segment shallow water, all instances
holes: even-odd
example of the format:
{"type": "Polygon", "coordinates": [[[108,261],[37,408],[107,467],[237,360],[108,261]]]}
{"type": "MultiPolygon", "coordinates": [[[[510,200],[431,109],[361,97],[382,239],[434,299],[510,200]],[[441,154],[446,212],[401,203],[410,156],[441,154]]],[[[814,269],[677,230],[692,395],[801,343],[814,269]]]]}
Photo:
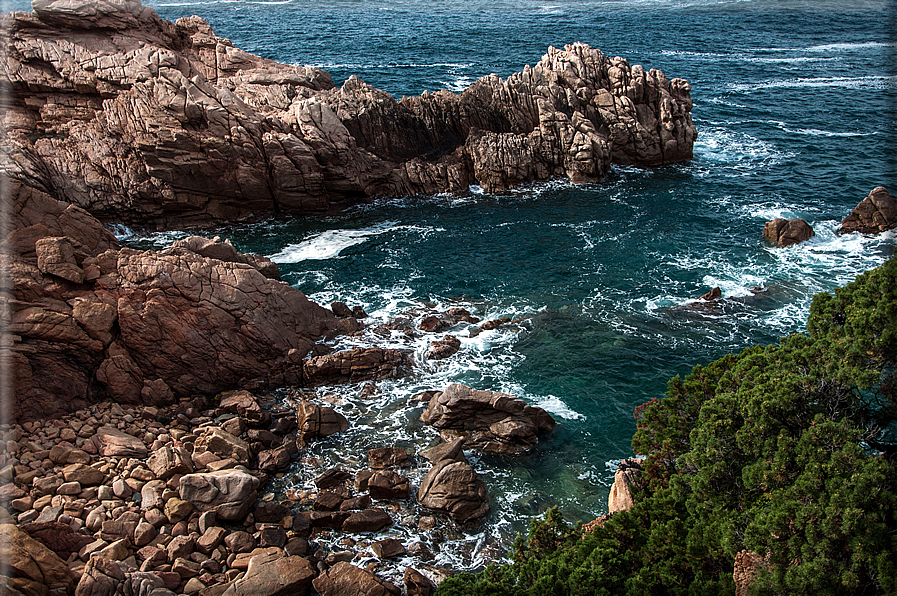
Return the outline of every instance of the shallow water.
{"type": "MultiPolygon", "coordinates": [[[[399,444],[414,453],[438,440],[435,432],[417,421],[422,407],[408,401],[416,392],[456,382],[512,393],[551,412],[561,425],[529,454],[515,457],[471,456],[487,483],[493,508],[483,525],[460,534],[442,519],[439,527],[448,542],[412,530],[421,513],[410,500],[394,518],[410,517],[391,531],[407,543],[419,537],[438,550],[436,562],[472,568],[501,553],[532,516],[557,503],[569,519],[588,521],[603,513],[616,462],[631,455],[634,407],[664,393],[667,379],[730,352],[803,330],[813,294],[846,283],[891,255],[896,237],[836,236],[837,224],[876,184],[894,186],[895,98],[893,20],[882,2],[803,2],[618,0],[569,3],[446,1],[436,5],[404,0],[380,2],[216,2],[146,2],[167,19],[198,13],[239,47],[282,62],[318,65],[329,70],[338,84],[352,73],[398,97],[444,87],[457,92],[490,71],[505,76],[537,61],[549,46],[581,41],[691,83],[698,137],[694,161],[650,169],[615,167],[603,183],[577,186],[561,181],[532,185],[497,196],[473,187],[467,196],[403,197],[380,200],[331,217],[283,219],[219,230],[240,249],[269,255],[280,265],[284,279],[324,305],[335,299],[365,307],[373,322],[386,320],[429,300],[440,310],[461,305],[485,320],[508,316],[520,321],[470,338],[466,324],[451,330],[462,338],[462,352],[443,362],[423,362],[428,337],[390,342],[414,351],[422,367],[414,378],[379,383],[382,394],[375,402],[361,402],[356,385],[325,391],[354,424],[348,432],[316,444],[309,451],[325,464],[360,468],[366,448],[399,444]],[[802,217],[814,227],[816,236],[802,245],[780,250],[762,240],[763,223],[774,217],[802,217]],[[710,310],[682,308],[716,285],[729,300],[710,310]]],[[[278,489],[309,487],[319,468],[299,463],[278,489]]],[[[119,228],[120,237],[136,246],[166,246],[179,232],[143,236],[119,228]]],[[[426,467],[409,471],[416,484],[426,467]]]]}

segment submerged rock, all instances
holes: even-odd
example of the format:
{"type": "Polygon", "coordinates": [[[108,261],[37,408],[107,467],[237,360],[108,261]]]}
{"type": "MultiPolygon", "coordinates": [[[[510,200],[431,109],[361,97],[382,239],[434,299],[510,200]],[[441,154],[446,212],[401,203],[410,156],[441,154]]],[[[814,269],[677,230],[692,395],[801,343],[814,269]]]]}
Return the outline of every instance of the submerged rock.
{"type": "Polygon", "coordinates": [[[461,384],[449,384],[443,392],[435,394],[430,400],[427,409],[421,416],[421,421],[436,427],[447,441],[460,435],[466,437],[466,446],[499,453],[514,453],[524,451],[536,444],[539,434],[551,430],[557,423],[544,409],[527,405],[524,401],[507,394],[488,391],[479,391],[461,384]]]}
{"type": "Polygon", "coordinates": [[[884,186],[878,186],[872,190],[868,196],[861,201],[843,221],[838,231],[839,234],[858,232],[866,234],[877,234],[897,227],[897,201],[888,192],[884,186]]]}

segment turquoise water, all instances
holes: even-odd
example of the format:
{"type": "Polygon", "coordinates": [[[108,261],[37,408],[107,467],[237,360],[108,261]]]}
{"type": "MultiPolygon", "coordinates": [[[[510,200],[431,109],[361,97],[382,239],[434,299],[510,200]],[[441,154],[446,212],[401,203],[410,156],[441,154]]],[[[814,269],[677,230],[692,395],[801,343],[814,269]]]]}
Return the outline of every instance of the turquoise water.
{"type": "MultiPolygon", "coordinates": [[[[353,420],[353,431],[314,446],[313,453],[327,462],[352,465],[368,447],[396,443],[416,450],[436,438],[415,419],[421,412],[407,401],[415,392],[457,381],[482,389],[505,390],[549,410],[562,425],[528,455],[508,458],[476,457],[472,460],[489,487],[493,510],[483,526],[458,536],[459,547],[443,547],[438,560],[458,567],[475,566],[501,553],[515,532],[525,529],[528,517],[558,503],[568,518],[587,521],[603,513],[616,462],[631,455],[634,407],[664,393],[667,379],[732,351],[802,331],[813,293],[830,290],[886,260],[896,243],[893,232],[877,238],[834,235],[839,222],[877,184],[895,187],[895,99],[893,19],[884,2],[742,2],[624,0],[583,2],[352,2],[339,0],[325,4],[291,0],[282,2],[148,2],[166,19],[198,13],[238,47],[283,62],[319,65],[339,84],[352,73],[398,97],[443,88],[458,91],[491,71],[504,76],[536,62],[549,46],[581,41],[691,83],[698,137],[694,161],[650,169],[614,168],[604,183],[578,186],[559,180],[490,196],[474,186],[466,196],[396,197],[353,208],[337,216],[280,220],[219,230],[241,249],[273,256],[286,280],[323,305],[335,299],[364,306],[374,321],[383,321],[428,301],[443,309],[460,304],[482,318],[521,317],[521,322],[473,337],[461,326],[462,352],[445,362],[423,362],[416,377],[382,384],[383,397],[368,406],[353,399],[359,388],[333,388],[329,397],[353,420]],[[816,236],[802,245],[780,250],[762,240],[763,223],[774,217],[802,217],[815,228],[816,236]],[[727,299],[709,311],[689,308],[688,303],[718,285],[727,299]]],[[[412,350],[423,361],[427,337],[406,342],[395,336],[389,343],[412,350]]],[[[284,481],[286,487],[308,485],[310,470],[299,465],[284,481]]],[[[128,238],[138,245],[164,244],[177,234],[128,238]]]]}

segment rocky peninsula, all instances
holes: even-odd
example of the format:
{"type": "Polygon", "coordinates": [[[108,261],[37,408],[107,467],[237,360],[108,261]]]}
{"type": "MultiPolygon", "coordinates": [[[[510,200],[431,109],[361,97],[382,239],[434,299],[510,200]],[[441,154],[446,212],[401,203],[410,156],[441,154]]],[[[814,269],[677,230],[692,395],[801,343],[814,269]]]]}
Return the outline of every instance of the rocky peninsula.
{"type": "Polygon", "coordinates": [[[527,182],[563,177],[578,183],[604,178],[611,163],[648,166],[690,159],[695,136],[689,84],[578,43],[560,49],[550,48],[540,62],[504,79],[492,74],[477,81],[459,95],[444,90],[398,100],[353,76],[337,88],[328,73],[316,68],[281,64],[241,51],[197,16],[167,22],[137,0],[34,0],[33,12],[4,15],[1,25],[8,32],[3,85],[8,94],[4,111],[7,147],[2,168],[13,181],[89,211],[102,221],[169,229],[234,221],[275,213],[314,213],[373,197],[466,192],[472,183],[494,192],[527,182]]]}

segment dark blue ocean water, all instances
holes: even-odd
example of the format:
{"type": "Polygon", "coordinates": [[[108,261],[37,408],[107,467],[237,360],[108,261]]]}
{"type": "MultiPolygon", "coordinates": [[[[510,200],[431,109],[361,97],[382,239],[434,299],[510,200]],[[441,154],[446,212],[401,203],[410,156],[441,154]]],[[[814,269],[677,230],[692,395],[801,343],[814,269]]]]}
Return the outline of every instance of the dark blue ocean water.
{"type": "MultiPolygon", "coordinates": [[[[650,169],[614,168],[604,183],[578,186],[561,181],[529,186],[496,197],[472,188],[468,197],[396,197],[325,218],[288,219],[220,230],[240,248],[274,256],[287,280],[324,305],[335,299],[361,305],[379,321],[429,300],[444,308],[461,304],[482,318],[523,317],[523,322],[471,338],[462,327],[463,351],[448,361],[425,363],[417,377],[381,385],[384,397],[369,406],[352,400],[357,388],[331,392],[356,427],[345,436],[315,447],[322,460],[351,466],[367,447],[396,443],[414,450],[436,437],[415,420],[421,411],[406,404],[413,393],[457,380],[481,389],[505,390],[547,409],[563,424],[530,454],[514,458],[472,458],[489,486],[493,509],[485,525],[440,552],[441,562],[471,567],[500,554],[514,533],[525,529],[528,518],[557,503],[570,519],[590,520],[606,511],[606,499],[617,461],[630,455],[634,407],[664,393],[667,379],[732,351],[802,331],[813,293],[828,291],[887,259],[896,243],[894,233],[877,238],[834,235],[838,223],[877,184],[895,187],[895,144],[894,13],[885,2],[681,1],[632,0],[568,2],[450,0],[226,2],[147,2],[168,20],[197,13],[238,47],[283,62],[317,65],[328,70],[338,84],[352,73],[398,97],[443,88],[458,92],[480,76],[495,72],[503,77],[537,61],[549,46],[581,41],[691,83],[698,137],[694,161],[650,169]],[[770,247],[761,239],[764,221],[776,217],[804,217],[817,232],[806,244],[785,249],[770,247]],[[716,285],[729,300],[712,311],[693,311],[683,306],[716,285]]],[[[393,341],[423,356],[426,341],[393,341]]],[[[297,486],[308,480],[298,468],[292,480],[297,486]]],[[[143,241],[163,243],[173,235],[157,235],[143,241]]]]}

